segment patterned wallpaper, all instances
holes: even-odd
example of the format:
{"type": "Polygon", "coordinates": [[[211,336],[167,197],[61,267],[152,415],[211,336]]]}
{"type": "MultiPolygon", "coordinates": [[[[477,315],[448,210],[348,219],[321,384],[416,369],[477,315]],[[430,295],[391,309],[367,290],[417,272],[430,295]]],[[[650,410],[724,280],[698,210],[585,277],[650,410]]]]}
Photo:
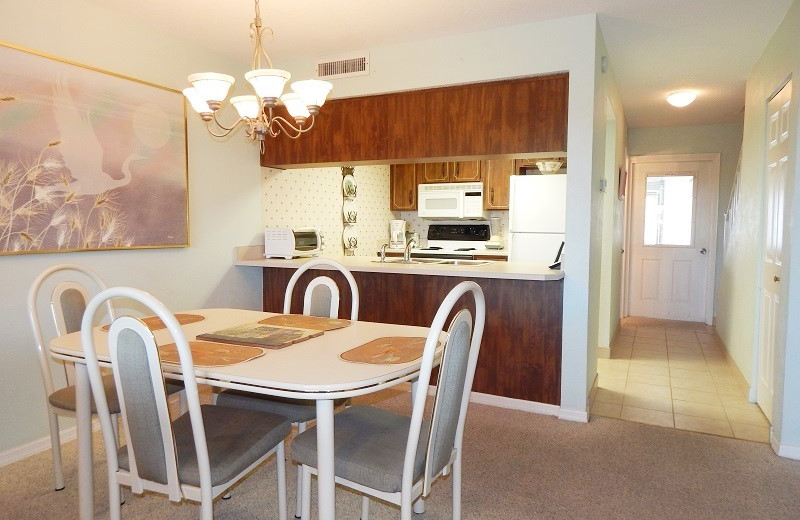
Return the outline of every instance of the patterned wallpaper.
{"type": "MultiPolygon", "coordinates": [[[[342,232],[344,228],[342,213],[342,173],[339,167],[282,170],[263,168],[262,189],[263,226],[268,227],[319,227],[324,237],[323,253],[331,255],[343,255],[342,232]]],[[[358,246],[355,251],[355,256],[373,256],[381,244],[388,241],[388,221],[394,217],[389,210],[389,165],[384,165],[370,166],[356,166],[354,172],[358,188],[355,200],[358,210],[357,232],[358,246]]]]}

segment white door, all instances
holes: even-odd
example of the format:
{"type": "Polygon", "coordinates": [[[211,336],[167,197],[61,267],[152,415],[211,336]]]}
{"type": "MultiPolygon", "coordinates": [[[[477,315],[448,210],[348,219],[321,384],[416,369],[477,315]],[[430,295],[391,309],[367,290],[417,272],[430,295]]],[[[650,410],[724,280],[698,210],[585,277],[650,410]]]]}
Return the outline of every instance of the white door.
{"type": "Polygon", "coordinates": [[[713,316],[713,294],[719,161],[719,154],[638,157],[633,159],[632,204],[630,244],[628,308],[630,315],[664,319],[711,323],[713,316]]]}
{"type": "Polygon", "coordinates": [[[785,197],[789,149],[789,110],[791,99],[791,80],[768,104],[767,150],[765,176],[764,238],[762,264],[763,268],[761,284],[761,317],[759,331],[759,361],[757,391],[757,401],[767,418],[772,422],[774,387],[774,358],[776,347],[776,335],[782,316],[782,300],[781,279],[783,275],[783,228],[785,208],[785,197]]]}

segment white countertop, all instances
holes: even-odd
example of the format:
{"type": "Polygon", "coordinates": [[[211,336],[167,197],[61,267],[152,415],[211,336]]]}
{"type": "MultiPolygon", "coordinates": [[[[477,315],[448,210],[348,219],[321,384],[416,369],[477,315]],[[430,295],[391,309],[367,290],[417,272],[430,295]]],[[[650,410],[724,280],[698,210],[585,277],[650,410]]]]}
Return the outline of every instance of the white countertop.
{"type": "MultiPolygon", "coordinates": [[[[476,255],[484,257],[498,257],[498,259],[506,259],[509,253],[507,249],[487,249],[485,250],[476,250],[457,252],[454,254],[476,255]]],[[[435,258],[435,251],[425,250],[426,249],[411,248],[411,254],[427,254],[435,258]]],[[[402,248],[386,248],[386,253],[402,254],[405,250],[402,248]]],[[[448,252],[448,254],[453,254],[452,252],[448,252]]]]}
{"type": "MultiPolygon", "coordinates": [[[[487,278],[497,278],[546,281],[564,279],[564,272],[560,270],[551,270],[544,264],[524,262],[509,262],[501,261],[478,265],[405,264],[393,263],[380,263],[378,257],[363,257],[322,255],[325,258],[330,258],[339,262],[352,271],[365,272],[381,272],[401,274],[487,278]]],[[[263,259],[263,246],[244,246],[236,248],[236,258],[234,264],[240,266],[289,268],[296,269],[310,259],[306,258],[288,259],[263,259]]]]}

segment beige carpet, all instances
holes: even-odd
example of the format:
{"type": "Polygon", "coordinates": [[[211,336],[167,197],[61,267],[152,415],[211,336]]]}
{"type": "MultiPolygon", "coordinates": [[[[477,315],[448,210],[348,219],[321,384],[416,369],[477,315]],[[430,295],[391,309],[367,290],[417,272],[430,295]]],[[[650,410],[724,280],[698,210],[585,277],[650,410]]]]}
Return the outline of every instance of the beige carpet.
{"type": "MultiPolygon", "coordinates": [[[[472,404],[465,437],[463,508],[464,519],[586,519],[800,519],[800,462],[778,458],[767,445],[597,417],[588,424],[571,423],[544,416],[472,404]]],[[[75,442],[64,446],[66,490],[53,492],[50,453],[44,453],[0,469],[0,519],[65,519],[77,517],[75,442]]],[[[232,499],[215,503],[215,519],[277,519],[274,459],[267,462],[236,488],[232,499]]],[[[124,520],[198,519],[198,506],[190,503],[176,505],[157,495],[135,496],[126,491],[122,515],[124,520]]],[[[448,477],[435,486],[426,513],[417,519],[451,519],[451,483],[448,477]]],[[[105,470],[100,443],[96,441],[96,518],[108,518],[105,484],[105,470]]],[[[360,497],[341,488],[337,490],[337,518],[359,519],[360,497]]],[[[408,394],[384,393],[381,406],[406,413],[410,407],[408,394]]],[[[373,503],[371,519],[399,518],[399,510],[390,505],[373,503]]],[[[287,464],[288,498],[293,511],[295,466],[287,464]]]]}

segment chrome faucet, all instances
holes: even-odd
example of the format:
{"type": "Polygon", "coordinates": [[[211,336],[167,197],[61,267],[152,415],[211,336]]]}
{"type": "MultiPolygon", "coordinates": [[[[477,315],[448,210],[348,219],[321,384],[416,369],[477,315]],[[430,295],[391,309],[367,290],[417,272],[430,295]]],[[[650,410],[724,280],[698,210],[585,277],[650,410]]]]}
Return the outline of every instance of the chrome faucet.
{"type": "Polygon", "coordinates": [[[410,238],[412,239],[409,239],[406,245],[403,255],[403,261],[405,262],[409,262],[410,260],[410,250],[412,245],[416,245],[416,242],[414,238],[410,238]]]}
{"type": "Polygon", "coordinates": [[[386,254],[386,249],[388,245],[389,244],[384,244],[381,246],[380,253],[380,261],[381,263],[385,262],[386,254]]]}

